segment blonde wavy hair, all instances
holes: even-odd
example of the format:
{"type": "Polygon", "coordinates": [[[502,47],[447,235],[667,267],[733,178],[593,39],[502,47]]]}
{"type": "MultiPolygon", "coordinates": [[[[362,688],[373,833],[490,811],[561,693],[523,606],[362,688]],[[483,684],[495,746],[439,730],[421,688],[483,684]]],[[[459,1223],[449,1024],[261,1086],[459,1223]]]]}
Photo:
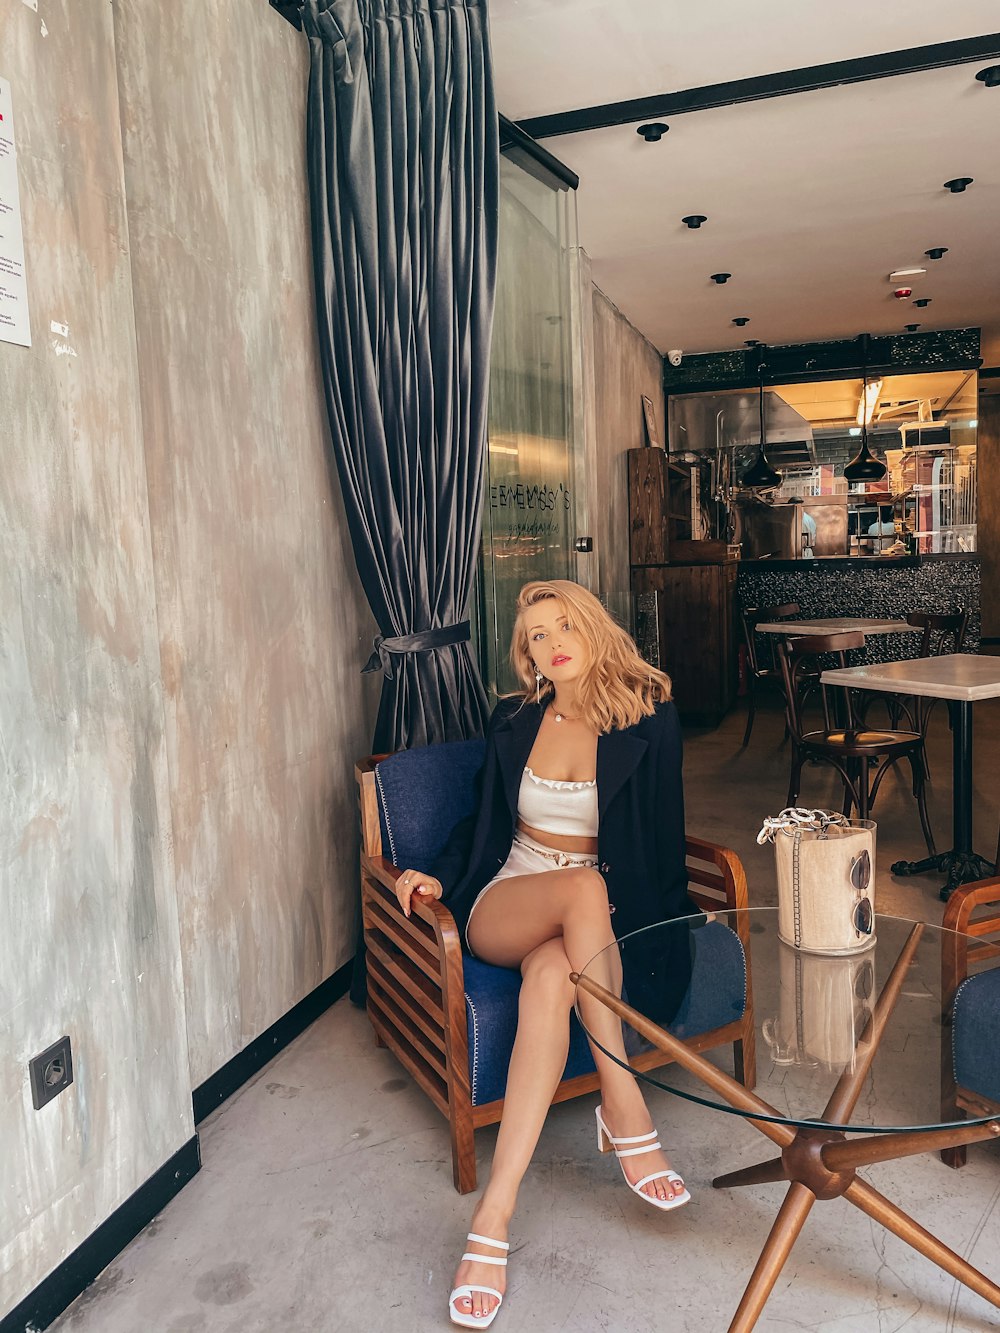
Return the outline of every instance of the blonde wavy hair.
{"type": "Polygon", "coordinates": [[[517,612],[510,650],[510,661],[523,689],[514,693],[525,699],[538,697],[543,703],[555,695],[552,681],[536,682],[534,662],[530,654],[525,619],[526,610],[547,599],[563,603],[571,626],[586,640],[590,655],[577,686],[581,718],[598,734],[635,725],[642,717],[652,715],[656,703],[671,699],[671,678],[642,660],[631,637],[621,628],[592,593],[573,581],[556,579],[530,582],[523,586],[515,603],[517,612]]]}

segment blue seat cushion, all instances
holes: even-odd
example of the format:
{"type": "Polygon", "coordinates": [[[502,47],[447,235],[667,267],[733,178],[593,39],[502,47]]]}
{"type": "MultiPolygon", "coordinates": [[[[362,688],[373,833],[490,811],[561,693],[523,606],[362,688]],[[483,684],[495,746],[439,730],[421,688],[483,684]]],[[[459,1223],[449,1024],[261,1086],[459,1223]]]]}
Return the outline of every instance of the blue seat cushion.
{"type": "Polygon", "coordinates": [[[433,865],[457,823],[474,812],[476,794],[475,779],[484,762],[485,743],[481,738],[466,741],[448,742],[399,752],[379,762],[375,770],[379,802],[383,855],[399,868],[415,867],[425,870],[433,865]]]}
{"type": "Polygon", "coordinates": [[[955,1080],[960,1086],[1000,1104],[1000,967],[968,978],[958,988],[955,999],[953,1029],[953,1053],[955,1080]]]}
{"type": "MultiPolygon", "coordinates": [[[[516,1029],[521,976],[517,971],[496,967],[467,956],[463,959],[467,1018],[471,1097],[473,1105],[483,1105],[503,1097],[516,1029]]],[[[742,944],[736,934],[720,922],[711,922],[691,934],[694,949],[691,985],[668,1031],[684,1040],[740,1019],[746,1004],[746,970],[742,944]]],[[[586,1037],[574,1013],[571,1019],[570,1044],[563,1080],[594,1072],[595,1068],[586,1037]]]]}

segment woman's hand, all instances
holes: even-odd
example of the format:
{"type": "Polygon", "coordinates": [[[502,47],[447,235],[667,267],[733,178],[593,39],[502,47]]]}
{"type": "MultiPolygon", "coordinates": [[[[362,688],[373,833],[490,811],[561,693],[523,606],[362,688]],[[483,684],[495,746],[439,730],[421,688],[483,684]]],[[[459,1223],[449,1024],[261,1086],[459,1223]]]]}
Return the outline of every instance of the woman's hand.
{"type": "Polygon", "coordinates": [[[406,917],[411,915],[410,902],[411,897],[415,892],[422,901],[441,898],[443,891],[441,883],[432,876],[413,869],[404,871],[396,881],[395,890],[397,898],[406,917]]]}

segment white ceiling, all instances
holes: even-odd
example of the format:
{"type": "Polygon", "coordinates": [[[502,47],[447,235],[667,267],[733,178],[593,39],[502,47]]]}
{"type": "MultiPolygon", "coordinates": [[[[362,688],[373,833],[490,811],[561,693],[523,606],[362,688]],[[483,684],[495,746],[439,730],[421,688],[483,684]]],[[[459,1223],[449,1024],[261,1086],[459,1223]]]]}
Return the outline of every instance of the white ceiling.
{"type": "MultiPolygon", "coordinates": [[[[786,343],[896,332],[912,321],[924,330],[980,325],[986,364],[1000,364],[1000,90],[986,88],[973,77],[985,61],[666,118],[671,130],[659,143],[645,144],[630,125],[547,139],[544,145],[581,176],[578,203],[581,243],[592,258],[596,283],[658,348],[700,352],[742,346],[744,339],[786,343]],[[933,298],[924,310],[892,298],[889,271],[918,264],[929,271],[912,282],[913,295],[933,298]],[[976,178],[965,194],[951,195],[942,181],[961,174],[976,178]],[[679,218],[694,211],[710,218],[699,231],[688,230],[679,218]],[[943,261],[927,261],[923,252],[935,244],[950,247],[943,261]],[[734,274],[723,287],[708,280],[718,270],[734,274]],[[740,314],[752,318],[744,330],[730,324],[740,314]]],[[[491,23],[499,109],[513,120],[992,32],[1000,25],[997,0],[960,0],[946,7],[930,0],[898,0],[879,6],[857,0],[812,7],[811,23],[802,24],[802,0],[717,0],[697,7],[688,0],[492,0],[491,23]]]]}

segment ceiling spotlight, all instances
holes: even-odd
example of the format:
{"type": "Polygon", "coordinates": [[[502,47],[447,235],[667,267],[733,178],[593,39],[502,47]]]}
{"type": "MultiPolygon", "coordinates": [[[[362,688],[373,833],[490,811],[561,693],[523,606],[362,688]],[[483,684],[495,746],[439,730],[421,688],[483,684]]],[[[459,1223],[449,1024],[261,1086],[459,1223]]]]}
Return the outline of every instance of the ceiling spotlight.
{"type": "Polygon", "coordinates": [[[732,277],[731,273],[723,273],[715,273],[710,276],[711,281],[719,285],[723,285],[732,277]]]}
{"type": "Polygon", "coordinates": [[[698,229],[709,219],[704,215],[688,215],[681,219],[682,223],[690,229],[698,229]]]}
{"type": "Polygon", "coordinates": [[[976,73],[975,78],[989,88],[1000,86],[1000,65],[994,65],[985,68],[976,73]]]}
{"type": "Polygon", "coordinates": [[[915,300],[913,304],[917,307],[924,308],[931,303],[932,298],[927,297],[923,297],[915,300]]]}
{"type": "Polygon", "coordinates": [[[939,247],[933,247],[925,251],[925,255],[932,260],[940,260],[948,251],[948,247],[937,246],[939,247]]]}
{"type": "Polygon", "coordinates": [[[666,123],[660,122],[652,122],[638,126],[636,132],[647,142],[657,142],[668,132],[669,127],[666,123]]]}
{"type": "Polygon", "coordinates": [[[964,192],[973,182],[974,178],[966,177],[957,177],[945,182],[943,188],[954,194],[964,192]]]}
{"type": "Polygon", "coordinates": [[[760,345],[760,341],[755,339],[746,339],[744,345],[748,347],[755,347],[760,345]]]}
{"type": "Polygon", "coordinates": [[[736,317],[732,319],[732,323],[738,327],[743,327],[750,322],[750,317],[736,317]]]}
{"type": "Polygon", "coordinates": [[[904,326],[905,331],[912,333],[916,331],[921,326],[917,323],[911,323],[904,326]]]}

